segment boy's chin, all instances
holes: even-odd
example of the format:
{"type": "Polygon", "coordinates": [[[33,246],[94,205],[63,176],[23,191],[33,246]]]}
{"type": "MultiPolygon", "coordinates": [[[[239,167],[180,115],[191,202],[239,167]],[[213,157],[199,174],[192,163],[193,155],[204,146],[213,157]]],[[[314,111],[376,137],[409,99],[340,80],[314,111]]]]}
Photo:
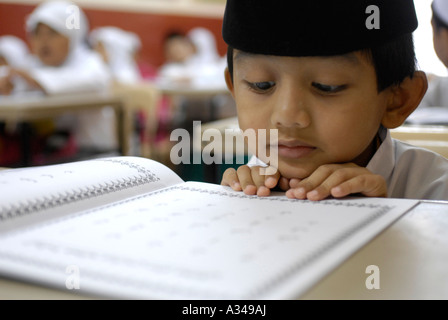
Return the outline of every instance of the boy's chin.
{"type": "Polygon", "coordinates": [[[280,175],[285,178],[290,179],[302,179],[306,178],[313,172],[315,168],[311,168],[305,165],[300,165],[296,164],[294,165],[282,162],[280,162],[278,168],[280,175]]]}

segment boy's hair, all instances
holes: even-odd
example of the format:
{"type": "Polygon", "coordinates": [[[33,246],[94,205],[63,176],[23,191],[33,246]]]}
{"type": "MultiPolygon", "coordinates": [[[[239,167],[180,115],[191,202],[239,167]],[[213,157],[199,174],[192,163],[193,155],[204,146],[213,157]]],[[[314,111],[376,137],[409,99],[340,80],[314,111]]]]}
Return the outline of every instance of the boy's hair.
{"type": "MultiPolygon", "coordinates": [[[[417,27],[418,23],[413,0],[346,0],[342,1],[326,0],[299,1],[279,0],[274,2],[270,0],[227,0],[224,16],[222,32],[223,38],[229,47],[250,53],[267,55],[297,57],[316,56],[332,56],[355,52],[363,52],[375,68],[379,92],[390,86],[400,84],[406,77],[412,77],[415,71],[416,63],[412,34],[417,27]]],[[[230,68],[234,59],[228,59],[230,68]]]]}
{"type": "MultiPolygon", "coordinates": [[[[416,69],[416,59],[412,34],[405,34],[393,41],[367,49],[362,49],[361,51],[372,63],[374,67],[377,79],[377,90],[380,92],[389,87],[395,85],[399,85],[406,77],[412,77],[416,69]]],[[[233,48],[229,45],[227,52],[227,64],[233,82],[233,48]]]]}

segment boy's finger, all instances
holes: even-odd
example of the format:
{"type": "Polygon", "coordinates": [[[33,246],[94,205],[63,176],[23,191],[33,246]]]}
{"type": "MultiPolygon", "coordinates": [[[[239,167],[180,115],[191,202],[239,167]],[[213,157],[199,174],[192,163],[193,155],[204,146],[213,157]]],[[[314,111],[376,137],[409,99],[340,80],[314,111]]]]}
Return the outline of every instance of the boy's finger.
{"type": "Polygon", "coordinates": [[[252,167],[251,170],[252,177],[252,181],[254,182],[256,189],[256,194],[259,196],[268,196],[270,193],[270,189],[265,186],[265,176],[261,170],[260,171],[261,167],[252,167]]]}
{"type": "Polygon", "coordinates": [[[359,175],[349,180],[345,181],[339,185],[331,189],[331,195],[335,197],[343,197],[352,194],[356,193],[360,193],[366,196],[371,197],[387,197],[387,186],[384,180],[385,179],[378,175],[368,174],[363,175],[359,175]]]}
{"type": "Polygon", "coordinates": [[[289,180],[289,187],[291,188],[295,188],[299,187],[299,183],[301,182],[301,179],[293,178],[289,180]]]}
{"type": "Polygon", "coordinates": [[[246,165],[242,165],[244,166],[240,166],[237,170],[237,174],[240,185],[245,194],[251,195],[255,195],[257,190],[257,188],[252,178],[252,175],[251,168],[246,165]]]}
{"type": "MultiPolygon", "coordinates": [[[[366,169],[359,167],[345,167],[347,168],[342,168],[335,171],[331,174],[318,186],[312,190],[307,193],[307,198],[311,200],[321,200],[326,198],[332,194],[332,189],[340,185],[345,182],[355,178],[359,176],[366,176],[366,169]]],[[[350,185],[351,188],[363,188],[358,184],[354,185],[350,185]]],[[[349,193],[356,193],[359,191],[351,192],[348,189],[349,193]]],[[[336,188],[335,193],[339,192],[336,188]]],[[[368,184],[366,187],[369,188],[368,184]]]]}
{"type": "Polygon", "coordinates": [[[276,170],[276,172],[272,175],[268,175],[264,176],[264,184],[267,188],[271,189],[275,187],[276,187],[279,182],[280,176],[280,174],[278,170],[276,170]]]}
{"type": "Polygon", "coordinates": [[[230,169],[225,170],[221,183],[221,185],[226,186],[230,186],[233,190],[237,191],[241,191],[242,189],[238,178],[237,171],[233,168],[228,168],[230,169]]]}
{"type": "Polygon", "coordinates": [[[347,166],[347,164],[343,166],[335,164],[331,164],[329,165],[324,165],[315,170],[308,178],[304,179],[297,184],[295,188],[292,188],[291,194],[296,198],[301,199],[320,200],[329,196],[331,188],[356,175],[356,173],[351,171],[362,168],[355,166],[347,166]]]}
{"type": "Polygon", "coordinates": [[[290,187],[290,183],[289,179],[282,177],[281,177],[278,184],[281,190],[285,191],[289,189],[290,187]]]}

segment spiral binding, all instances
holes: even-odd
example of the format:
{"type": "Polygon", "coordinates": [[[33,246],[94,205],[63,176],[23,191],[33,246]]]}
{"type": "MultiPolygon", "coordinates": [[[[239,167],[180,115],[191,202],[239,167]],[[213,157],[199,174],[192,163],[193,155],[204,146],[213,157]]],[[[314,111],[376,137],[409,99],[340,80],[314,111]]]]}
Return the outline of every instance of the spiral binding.
{"type": "Polygon", "coordinates": [[[0,208],[0,222],[31,214],[40,211],[47,210],[96,197],[126,189],[133,188],[142,185],[155,182],[161,179],[151,171],[144,167],[125,160],[113,159],[104,159],[95,161],[102,161],[116,163],[123,166],[126,166],[137,171],[139,175],[133,176],[126,179],[119,179],[92,186],[69,191],[64,194],[51,195],[42,199],[38,199],[24,203],[19,203],[8,208],[0,208]]]}

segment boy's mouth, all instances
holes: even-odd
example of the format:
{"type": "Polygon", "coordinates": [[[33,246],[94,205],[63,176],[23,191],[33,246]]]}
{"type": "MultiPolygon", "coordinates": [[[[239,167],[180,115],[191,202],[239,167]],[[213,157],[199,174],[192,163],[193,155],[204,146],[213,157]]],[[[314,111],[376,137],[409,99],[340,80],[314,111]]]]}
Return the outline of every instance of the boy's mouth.
{"type": "Polygon", "coordinates": [[[316,149],[316,148],[308,144],[295,140],[279,140],[278,145],[278,152],[279,156],[286,158],[294,158],[294,159],[303,157],[309,154],[316,149]]]}

